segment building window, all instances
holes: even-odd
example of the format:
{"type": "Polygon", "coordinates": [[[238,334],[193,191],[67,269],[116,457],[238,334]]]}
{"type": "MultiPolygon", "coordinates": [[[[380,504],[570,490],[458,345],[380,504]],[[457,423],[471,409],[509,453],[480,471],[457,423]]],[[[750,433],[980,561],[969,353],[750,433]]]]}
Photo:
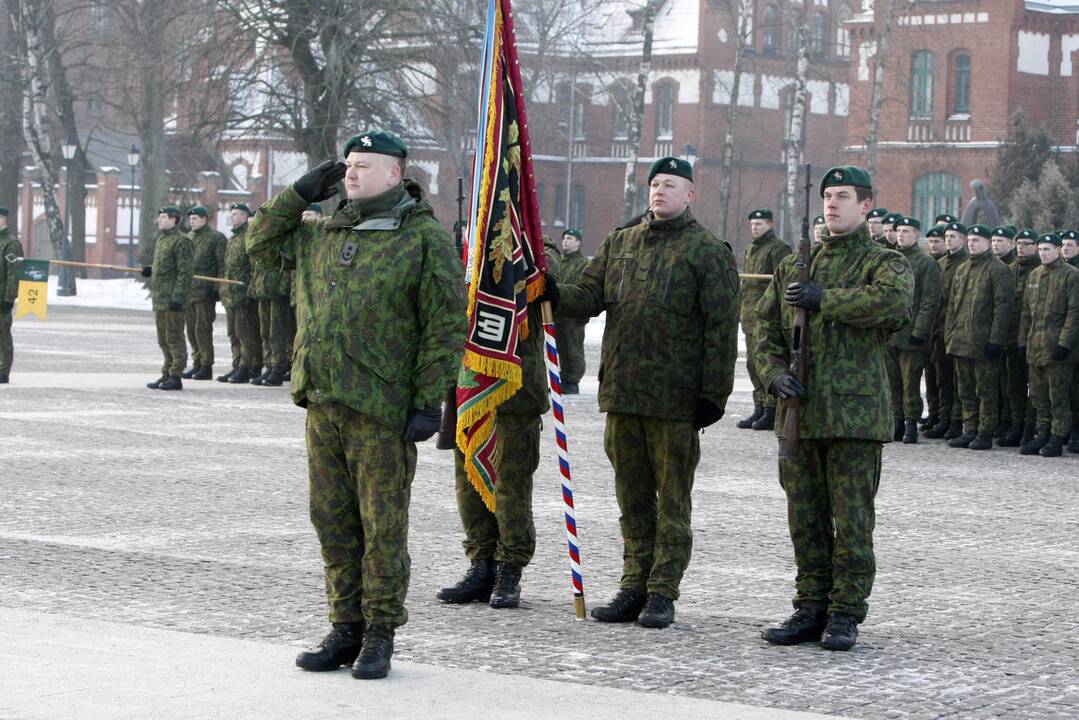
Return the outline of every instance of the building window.
{"type": "Polygon", "coordinates": [[[621,86],[616,86],[611,92],[613,112],[612,127],[612,134],[615,139],[623,139],[628,137],[630,120],[630,100],[628,90],[621,86]]]}
{"type": "Polygon", "coordinates": [[[90,77],[87,83],[87,111],[98,113],[104,111],[104,89],[103,82],[99,74],[90,77]]]}
{"type": "Polygon", "coordinates": [[[932,116],[933,93],[933,56],[931,52],[922,50],[915,53],[912,60],[911,81],[911,94],[910,113],[911,117],[927,118],[932,116]]]}
{"type": "Polygon", "coordinates": [[[962,200],[962,192],[959,177],[943,171],[922,175],[915,180],[912,206],[915,217],[921,219],[924,227],[930,227],[937,216],[943,212],[959,216],[962,200]]]}
{"type": "Polygon", "coordinates": [[[587,111],[588,105],[584,94],[579,87],[574,94],[574,101],[573,105],[574,111],[573,124],[574,140],[582,140],[586,139],[587,111]]]}
{"type": "Polygon", "coordinates": [[[840,58],[849,58],[851,48],[850,31],[846,29],[845,23],[849,21],[852,14],[850,8],[846,6],[842,6],[836,16],[836,27],[835,38],[836,56],[840,58]]]}
{"type": "Polygon", "coordinates": [[[811,50],[814,55],[821,58],[827,54],[828,30],[828,20],[826,14],[822,12],[816,14],[814,20],[813,33],[811,43],[811,50]]]}
{"type": "Polygon", "coordinates": [[[674,96],[672,83],[664,83],[654,87],[656,112],[656,127],[657,137],[671,137],[673,133],[673,116],[674,96]]]}
{"type": "Polygon", "coordinates": [[[554,225],[563,226],[566,215],[566,199],[565,186],[560,184],[555,187],[554,225]]]}
{"type": "Polygon", "coordinates": [[[955,56],[953,60],[953,100],[952,114],[970,114],[970,106],[971,59],[969,54],[963,53],[955,56]]]}
{"type": "Polygon", "coordinates": [[[96,0],[90,8],[91,28],[98,33],[107,29],[108,21],[108,12],[103,0],[96,0]]]}
{"type": "Polygon", "coordinates": [[[540,217],[541,224],[546,224],[544,219],[546,187],[544,183],[538,183],[536,186],[536,195],[537,205],[540,217]]]}
{"type": "Polygon", "coordinates": [[[765,7],[763,15],[762,30],[763,52],[769,54],[774,54],[780,51],[781,36],[780,31],[779,12],[775,5],[769,5],[765,7]]]}
{"type": "Polygon", "coordinates": [[[583,227],[585,215],[585,189],[583,185],[574,183],[572,195],[572,209],[570,221],[570,227],[579,229],[583,227]]]}

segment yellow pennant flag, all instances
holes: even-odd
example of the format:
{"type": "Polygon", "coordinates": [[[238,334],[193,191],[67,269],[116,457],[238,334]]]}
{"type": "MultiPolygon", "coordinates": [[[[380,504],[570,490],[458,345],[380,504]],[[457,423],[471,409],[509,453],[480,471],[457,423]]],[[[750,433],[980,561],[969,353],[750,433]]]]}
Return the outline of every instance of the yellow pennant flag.
{"type": "Polygon", "coordinates": [[[42,320],[47,320],[48,269],[49,265],[48,260],[40,260],[22,259],[19,275],[19,288],[15,319],[19,319],[28,314],[34,314],[42,320]]]}

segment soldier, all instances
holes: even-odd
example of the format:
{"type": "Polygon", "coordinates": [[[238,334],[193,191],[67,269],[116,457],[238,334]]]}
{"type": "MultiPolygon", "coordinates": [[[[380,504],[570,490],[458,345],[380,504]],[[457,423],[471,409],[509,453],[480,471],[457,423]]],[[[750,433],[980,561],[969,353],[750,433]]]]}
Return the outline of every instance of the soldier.
{"type": "MultiPolygon", "coordinates": [[[[561,387],[563,394],[579,394],[579,383],[585,372],[585,356],[584,345],[587,320],[574,319],[557,316],[556,321],[556,339],[562,374],[562,383],[561,387]]],[[[568,284],[576,284],[589,260],[580,251],[582,235],[579,230],[570,228],[563,233],[561,241],[563,251],[559,279],[568,284]]]]}
{"type": "MultiPolygon", "coordinates": [[[[1079,453],[1079,363],[1075,363],[1071,386],[1071,395],[1070,400],[1073,416],[1073,421],[1071,434],[1067,448],[1069,452],[1079,453]]],[[[1062,259],[1071,266],[1079,269],[1079,232],[1068,230],[1061,233],[1062,245],[1062,259]]]]}
{"type": "Polygon", "coordinates": [[[947,353],[954,357],[964,426],[963,434],[949,441],[950,447],[977,450],[991,450],[1000,412],[1000,371],[1008,336],[1015,295],[1013,274],[990,252],[991,230],[983,225],[974,225],[967,229],[967,243],[970,256],[956,271],[953,281],[945,331],[947,353]]]}
{"type": "Polygon", "coordinates": [[[953,223],[958,223],[958,218],[952,214],[946,213],[942,213],[937,215],[934,221],[935,226],[942,229],[946,226],[953,223]]]}
{"type": "Polygon", "coordinates": [[[887,208],[874,208],[867,214],[867,221],[872,238],[879,246],[886,247],[884,232],[883,219],[891,213],[887,208]]]}
{"type": "MultiPolygon", "coordinates": [[[[212,366],[214,362],[213,325],[216,318],[216,307],[218,296],[217,284],[208,281],[192,280],[189,300],[185,315],[187,334],[191,347],[192,368],[181,375],[183,379],[212,380],[212,366]]],[[[191,230],[188,236],[192,245],[192,274],[214,277],[223,277],[224,263],[227,240],[224,235],[210,227],[208,223],[209,212],[204,206],[196,206],[187,212],[191,230]]]]}
{"type": "Polygon", "coordinates": [[[599,397],[600,411],[607,413],[604,446],[613,467],[624,549],[620,590],[610,604],[592,609],[592,617],[603,622],[637,622],[645,627],[664,628],[672,622],[680,583],[691,554],[691,491],[699,455],[698,431],[720,420],[732,388],[737,349],[739,282],[731,248],[700,224],[689,209],[694,196],[692,166],[684,160],[668,157],[657,160],[649,171],[649,210],[639,224],[610,233],[576,285],[559,286],[551,281],[544,297],[556,303],[563,316],[590,317],[606,310],[607,316],[602,348],[599,397]]]}
{"type": "Polygon", "coordinates": [[[900,213],[890,213],[883,218],[882,224],[885,246],[890,249],[897,249],[897,235],[895,223],[903,217],[900,213]]]}
{"type": "MultiPolygon", "coordinates": [[[[289,324],[286,345],[289,349],[289,365],[283,376],[283,382],[291,382],[291,354],[294,344],[297,327],[296,320],[296,299],[295,268],[289,272],[289,324]]],[[[313,222],[321,219],[324,215],[323,209],[319,203],[312,203],[302,214],[301,218],[303,222],[313,222]]]]}
{"type": "Polygon", "coordinates": [[[275,387],[281,386],[291,364],[291,346],[288,340],[292,314],[289,304],[290,293],[289,273],[282,267],[275,267],[268,263],[255,263],[252,268],[250,296],[258,302],[259,333],[265,371],[249,380],[252,385],[275,387]]]}
{"type": "Polygon", "coordinates": [[[1029,364],[1031,400],[1035,408],[1037,420],[1036,434],[1032,440],[1022,446],[1020,452],[1024,455],[1039,454],[1044,457],[1060,457],[1072,426],[1072,409],[1070,403],[1070,387],[1074,365],[1079,358],[1079,271],[1064,262],[1061,255],[1062,240],[1056,233],[1039,236],[1037,248],[1042,265],[1031,272],[1024,295],[1019,334],[1029,364]]]}
{"type": "Polygon", "coordinates": [[[945,331],[953,293],[953,282],[956,271],[969,257],[966,236],[967,229],[962,223],[952,222],[943,227],[946,255],[938,260],[942,270],[941,306],[936,325],[937,329],[931,356],[937,357],[936,371],[940,397],[940,423],[922,433],[928,438],[951,440],[961,435],[963,429],[961,408],[957,398],[957,383],[954,358],[947,353],[945,331]]]}
{"type": "MultiPolygon", "coordinates": [[[[1014,413],[1011,402],[1011,396],[1008,391],[1010,376],[1014,368],[1009,365],[1009,358],[1018,350],[1014,343],[1014,337],[1017,329],[1021,305],[1013,303],[1009,321],[1009,341],[1002,359],[1001,367],[999,396],[1000,400],[1000,421],[995,437],[999,446],[1001,440],[1010,436],[1013,429],[1013,417],[1014,413]]],[[[991,230],[991,251],[1009,270],[1017,258],[1015,247],[1015,237],[1017,230],[1013,225],[997,226],[991,230]]]]}
{"type": "Polygon", "coordinates": [[[240,281],[244,285],[223,285],[220,290],[222,302],[226,310],[227,329],[232,355],[232,371],[217,377],[217,381],[235,384],[245,384],[262,372],[262,349],[259,331],[258,304],[250,295],[252,268],[246,249],[246,234],[249,219],[252,214],[250,207],[245,203],[235,203],[230,206],[229,215],[232,235],[227,244],[224,265],[224,278],[240,281]]]}
{"type": "Polygon", "coordinates": [[[402,179],[407,149],[399,137],[388,131],[371,131],[349,138],[344,147],[345,162],[325,161],[259,209],[247,237],[248,250],[256,262],[272,269],[296,267],[298,331],[291,389],[294,402],[307,410],[306,432],[310,486],[310,513],[322,549],[332,629],[317,648],[299,654],[295,663],[304,670],[325,671],[351,663],[354,678],[384,678],[390,670],[395,629],[408,621],[405,605],[410,568],[407,540],[410,493],[417,458],[416,443],[430,438],[439,428],[442,398],[453,385],[461,363],[466,326],[463,268],[448,234],[440,227],[417,182],[402,179]],[[347,196],[329,219],[302,223],[302,214],[309,204],[330,198],[343,177],[347,196]]]}
{"type": "Polygon", "coordinates": [[[1007,377],[1007,392],[1012,413],[1012,428],[1009,434],[999,440],[998,445],[1002,447],[1018,447],[1030,441],[1034,437],[1035,425],[1033,409],[1028,397],[1029,372],[1024,347],[1019,347],[1019,317],[1022,311],[1026,284],[1032,271],[1041,264],[1037,251],[1037,233],[1031,229],[1025,229],[1016,235],[1016,259],[1009,265],[1014,277],[1017,314],[1013,314],[1013,323],[1010,330],[1008,350],[1005,359],[1005,370],[1007,377]]]}
{"type": "Polygon", "coordinates": [[[819,215],[814,218],[813,225],[813,246],[817,245],[822,242],[823,234],[826,228],[824,215],[819,215]]]}
{"type": "Polygon", "coordinates": [[[894,354],[888,354],[889,363],[894,356],[896,381],[892,377],[892,371],[889,367],[892,397],[893,415],[898,409],[904,420],[904,431],[900,438],[904,444],[917,443],[918,434],[917,421],[921,416],[923,405],[921,394],[922,372],[927,363],[934,326],[939,311],[941,276],[939,264],[920,247],[920,220],[905,216],[896,222],[898,251],[906,258],[914,274],[914,286],[910,325],[895,333],[889,340],[889,348],[894,354]]]}
{"type": "MultiPolygon", "coordinates": [[[[495,512],[489,510],[467,476],[465,469],[465,455],[454,447],[456,477],[455,482],[458,508],[465,534],[463,547],[471,563],[462,580],[453,586],[442,588],[435,597],[452,605],[480,600],[497,609],[516,608],[520,601],[520,581],[523,568],[528,565],[534,553],[536,537],[532,511],[533,475],[538,467],[542,415],[549,409],[547,379],[542,332],[534,331],[518,345],[522,363],[522,388],[497,408],[495,426],[499,447],[496,456],[495,512]]],[[[556,278],[566,269],[553,240],[544,236],[548,273],[556,278]]],[[[542,328],[541,303],[533,302],[528,307],[528,325],[532,328],[542,328]]]]}
{"type": "Polygon", "coordinates": [[[880,391],[887,384],[884,353],[889,335],[908,325],[914,281],[908,262],[898,253],[873,244],[865,218],[872,200],[871,178],[861,167],[846,166],[830,169],[820,181],[828,232],[821,246],[812,253],[809,284],[800,283],[794,257],[783,260],[759,305],[762,331],[755,355],[762,378],[779,401],[777,427],[780,433],[790,398],[801,397],[800,440],[796,458],[779,460],[779,478],[787,498],[787,515],[797,568],[793,615],[779,626],[764,630],[762,637],[768,642],[786,646],[814,640],[828,650],[848,651],[856,642],[859,624],[865,619],[875,574],[872,534],[875,522],[874,498],[880,482],[882,444],[892,439],[888,393],[880,391]],[[790,330],[798,306],[809,310],[809,371],[804,385],[790,373],[790,330]]]}
{"type": "Polygon", "coordinates": [[[13,345],[11,333],[13,308],[18,295],[20,265],[18,259],[24,256],[21,244],[11,231],[8,224],[9,212],[7,208],[0,207],[0,384],[8,383],[13,360],[13,345]]]}
{"type": "Polygon", "coordinates": [[[192,241],[178,230],[181,214],[179,208],[171,204],[159,208],[157,222],[160,233],[153,245],[151,264],[143,267],[141,275],[150,279],[152,299],[158,342],[164,357],[161,378],[146,384],[149,389],[182,390],[181,376],[187,360],[187,349],[184,336],[185,307],[190,295],[192,279],[192,241]]]}
{"type": "MultiPolygon", "coordinates": [[[[937,340],[942,337],[941,329],[937,327],[940,315],[939,308],[934,321],[934,330],[930,342],[929,354],[925,367],[926,402],[928,409],[928,414],[919,424],[919,430],[924,433],[935,426],[940,420],[941,394],[937,372],[940,361],[938,353],[943,354],[943,343],[937,340]]],[[[942,229],[937,226],[933,226],[925,233],[927,254],[940,266],[939,260],[947,254],[942,229]]]]}
{"type": "MultiPolygon", "coordinates": [[[[773,430],[775,419],[775,400],[768,393],[757,372],[753,357],[756,344],[756,332],[757,316],[755,310],[758,301],[767,287],[768,281],[746,278],[742,282],[742,292],[740,320],[746,343],[746,365],[753,387],[754,411],[736,424],[739,429],[773,430]]],[[[791,253],[791,248],[774,234],[773,215],[771,209],[761,208],[749,213],[748,218],[752,240],[746,248],[743,267],[746,274],[772,274],[782,258],[791,253]]]]}
{"type": "Polygon", "coordinates": [[[1066,230],[1058,232],[1062,242],[1061,256],[1066,263],[1073,267],[1079,268],[1079,233],[1071,230],[1066,230]]]}

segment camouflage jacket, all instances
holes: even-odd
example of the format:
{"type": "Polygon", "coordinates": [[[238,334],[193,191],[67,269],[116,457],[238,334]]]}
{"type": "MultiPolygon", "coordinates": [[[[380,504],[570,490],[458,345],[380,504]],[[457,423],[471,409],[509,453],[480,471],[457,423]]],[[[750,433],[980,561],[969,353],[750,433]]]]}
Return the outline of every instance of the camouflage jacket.
{"type": "Polygon", "coordinates": [[[929,352],[932,335],[939,311],[941,288],[941,270],[939,264],[922,249],[918,243],[908,248],[900,248],[896,250],[906,258],[914,274],[914,286],[911,310],[911,320],[908,326],[893,335],[889,341],[889,345],[905,351],[929,352]],[[925,342],[919,346],[910,343],[911,336],[920,338],[925,342]]]}
{"type": "MultiPolygon", "coordinates": [[[[207,224],[189,234],[193,249],[192,274],[214,277],[222,277],[224,270],[225,254],[228,241],[223,234],[213,229],[207,224]]],[[[208,281],[192,280],[190,301],[214,301],[218,299],[218,285],[208,281]]]]}
{"type": "Polygon", "coordinates": [[[24,256],[21,244],[8,227],[0,231],[0,301],[13,302],[18,298],[20,263],[12,261],[11,257],[20,258],[24,256]]]}
{"type": "Polygon", "coordinates": [[[958,267],[970,257],[969,252],[965,246],[954,253],[947,253],[937,261],[942,270],[941,281],[941,301],[935,328],[935,334],[943,338],[947,317],[948,309],[950,305],[954,275],[958,267]]]}
{"type": "MultiPolygon", "coordinates": [[[[559,260],[560,268],[558,275],[558,281],[565,284],[576,284],[582,276],[585,268],[589,261],[579,250],[574,252],[561,255],[559,260]]],[[[556,323],[561,322],[574,323],[582,326],[587,324],[587,319],[583,320],[575,318],[570,318],[556,312],[555,317],[556,323]]],[[[550,265],[550,252],[547,252],[549,267],[550,265]]]]}
{"type": "Polygon", "coordinates": [[[1075,255],[1070,259],[1064,261],[1072,267],[1079,268],[1079,255],[1075,255]]]}
{"type": "Polygon", "coordinates": [[[192,279],[192,247],[190,239],[176,228],[161,232],[155,241],[153,251],[151,286],[152,304],[155,311],[167,310],[170,303],[175,302],[186,306],[190,294],[192,279]]]}
{"type": "Polygon", "coordinates": [[[660,220],[648,212],[639,224],[611,232],[587,266],[578,284],[560,286],[559,311],[568,316],[586,318],[606,311],[600,370],[599,404],[602,412],[628,413],[673,420],[692,420],[698,399],[705,398],[723,409],[732,390],[737,347],[737,318],[740,291],[737,271],[730,247],[695,220],[688,208],[681,216],[660,220]]]}
{"type": "Polygon", "coordinates": [[[232,229],[232,235],[227,242],[224,260],[224,278],[236,280],[246,284],[242,286],[228,285],[221,285],[219,291],[222,302],[226,308],[235,308],[245,303],[250,297],[250,286],[252,275],[252,264],[247,254],[246,243],[246,233],[250,223],[245,223],[232,229]]]}
{"type": "Polygon", "coordinates": [[[1026,284],[1032,272],[1041,265],[1039,257],[1036,253],[1024,258],[1017,256],[1009,266],[1013,274],[1015,289],[1015,302],[1009,334],[1008,346],[1017,346],[1019,342],[1019,330],[1020,318],[1024,304],[1024,296],[1026,284]]]}
{"type": "Polygon", "coordinates": [[[454,251],[452,239],[438,224],[418,185],[406,179],[400,201],[389,210],[361,218],[358,203],[342,201],[333,216],[308,223],[300,220],[308,204],[290,186],[257,211],[247,234],[247,249],[256,262],[295,270],[297,330],[294,347],[291,389],[295,404],[339,402],[402,433],[413,408],[437,409],[456,379],[462,358],[467,322],[462,263],[454,251]]]}
{"type": "MultiPolygon", "coordinates": [[[[884,349],[890,335],[909,323],[915,279],[907,260],[897,252],[880,246],[871,239],[867,223],[846,235],[830,236],[826,233],[821,244],[811,250],[810,280],[822,288],[821,310],[810,313],[807,393],[801,404],[801,437],[808,439],[848,438],[888,442],[892,439],[893,423],[884,349]]],[[[787,285],[798,280],[795,254],[782,260],[758,306],[759,334],[754,360],[765,387],[790,369],[790,344],[797,309],[783,300],[787,285]]],[[[781,433],[788,403],[780,399],[777,405],[776,433],[781,433]]]]}
{"type": "MultiPolygon", "coordinates": [[[[760,237],[753,240],[745,249],[743,272],[747,274],[773,274],[780,261],[792,252],[791,247],[775,236],[774,231],[770,230],[760,237]]],[[[769,280],[746,279],[741,280],[741,303],[740,320],[744,331],[752,329],[756,321],[755,307],[767,289],[769,280]]]]}
{"type": "Polygon", "coordinates": [[[987,343],[1006,347],[1015,298],[1013,274],[989,250],[978,256],[971,256],[957,268],[953,280],[945,330],[946,353],[954,356],[978,360],[986,359],[984,350],[987,343]]]}
{"type": "Polygon", "coordinates": [[[253,262],[251,268],[251,275],[249,296],[257,300],[278,300],[289,297],[289,273],[282,263],[266,262],[253,262]]]}
{"type": "Polygon", "coordinates": [[[1028,364],[1040,367],[1052,364],[1075,363],[1079,358],[1079,271],[1060,258],[1050,265],[1041,265],[1030,274],[1024,296],[1019,329],[1019,344],[1025,347],[1028,364]],[[1059,361],[1052,360],[1051,353],[1058,344],[1071,349],[1067,359],[1059,361]]]}
{"type": "MultiPolygon", "coordinates": [[[[527,319],[529,336],[518,341],[520,355],[522,360],[522,386],[517,392],[498,407],[498,412],[510,415],[521,415],[538,416],[544,414],[549,408],[548,384],[544,346],[544,331],[539,301],[529,304],[527,319]]],[[[548,270],[557,280],[561,278],[561,258],[554,243],[549,238],[545,238],[545,254],[548,270]]]]}

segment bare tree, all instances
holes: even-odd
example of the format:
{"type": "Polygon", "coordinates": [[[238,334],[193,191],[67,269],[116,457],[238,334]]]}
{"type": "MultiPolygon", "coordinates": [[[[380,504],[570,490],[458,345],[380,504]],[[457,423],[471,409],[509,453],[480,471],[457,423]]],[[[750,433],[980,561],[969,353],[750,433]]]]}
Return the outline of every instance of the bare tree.
{"type": "Polygon", "coordinates": [[[872,91],[869,109],[869,128],[866,140],[866,165],[871,177],[875,177],[875,172],[881,115],[884,102],[884,87],[886,71],[891,48],[891,38],[895,21],[898,15],[906,13],[913,4],[913,0],[883,0],[885,3],[884,18],[880,31],[877,35],[872,91]]]}
{"type": "Polygon", "coordinates": [[[637,184],[636,174],[640,148],[640,139],[642,130],[645,101],[645,92],[652,64],[652,50],[656,9],[658,4],[657,0],[648,0],[641,11],[642,52],[637,75],[635,92],[629,120],[628,143],[630,152],[626,162],[623,201],[622,222],[628,222],[636,212],[637,184]]]}
{"type": "MultiPolygon", "coordinates": [[[[0,24],[0,90],[8,101],[0,105],[0,170],[0,206],[8,208],[14,213],[18,204],[18,187],[22,154],[26,147],[22,127],[24,86],[19,64],[20,53],[15,31],[11,22],[14,15],[7,10],[18,0],[5,0],[4,18],[0,24]]],[[[12,217],[12,229],[16,222],[12,217]]]]}
{"type": "Polygon", "coordinates": [[[809,32],[807,23],[794,17],[798,47],[798,58],[796,68],[795,84],[785,148],[787,170],[786,183],[786,225],[788,238],[793,240],[799,193],[797,191],[800,167],[804,160],[804,150],[805,127],[807,112],[807,88],[810,65],[810,53],[809,32]]]}
{"type": "Polygon", "coordinates": [[[736,15],[735,50],[735,59],[733,67],[733,74],[727,106],[726,129],[722,151],[720,173],[719,228],[726,230],[732,191],[733,160],[740,90],[744,68],[745,48],[751,43],[752,21],[754,9],[754,0],[737,0],[738,4],[737,12],[732,9],[732,15],[736,15]]]}

